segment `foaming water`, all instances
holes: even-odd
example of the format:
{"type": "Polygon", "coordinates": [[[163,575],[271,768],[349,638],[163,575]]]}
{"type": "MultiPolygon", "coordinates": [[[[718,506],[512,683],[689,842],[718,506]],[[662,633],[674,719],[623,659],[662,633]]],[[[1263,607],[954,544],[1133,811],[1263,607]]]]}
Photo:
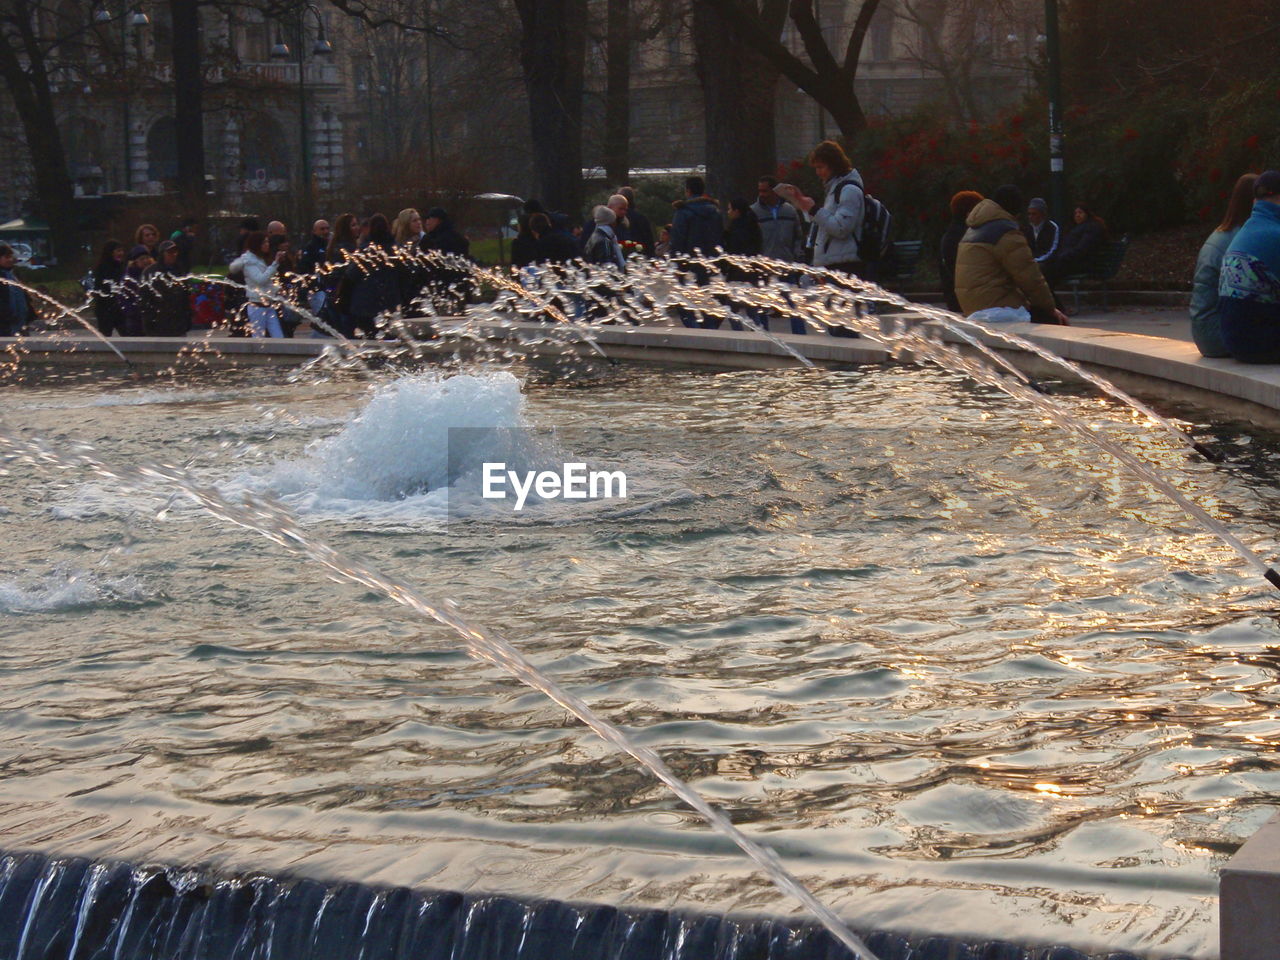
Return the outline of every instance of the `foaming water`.
{"type": "Polygon", "coordinates": [[[322,491],[326,496],[353,501],[394,501],[436,492],[447,507],[447,489],[462,476],[478,474],[484,461],[508,461],[523,466],[538,454],[523,443],[523,433],[531,426],[524,416],[524,400],[518,380],[511,373],[445,376],[433,374],[402,377],[376,388],[362,411],[339,432],[312,445],[305,460],[275,466],[269,481],[271,488],[282,494],[322,491]],[[453,429],[467,432],[455,435],[451,458],[450,433],[453,429]],[[470,444],[461,437],[476,438],[470,444]]]}
{"type": "Polygon", "coordinates": [[[106,607],[118,604],[137,604],[149,599],[144,587],[136,577],[116,578],[81,570],[59,568],[37,579],[30,578],[8,581],[0,580],[0,612],[11,614],[34,614],[106,607]]]}
{"type": "MultiPolygon", "coordinates": [[[[468,520],[467,533],[337,523],[316,532],[410,582],[445,586],[463,610],[524,642],[535,663],[631,732],[781,855],[822,898],[863,925],[1213,955],[1215,865],[1265,818],[1276,783],[1278,629],[1264,589],[1234,555],[1075,438],[1051,441],[1011,403],[948,374],[872,369],[833,375],[627,373],[590,390],[530,389],[510,421],[552,429],[563,448],[680,478],[682,492],[634,514],[563,516],[555,527],[468,520]]],[[[4,760],[12,774],[0,788],[0,825],[15,842],[79,852],[217,863],[542,896],[754,911],[789,908],[683,808],[550,707],[492,670],[466,669],[445,632],[401,615],[374,594],[338,588],[235,531],[117,512],[68,523],[50,517],[49,503],[83,488],[82,478],[14,466],[3,580],[40,579],[50,563],[110,557],[114,575],[137,577],[155,598],[144,619],[109,604],[14,618],[3,635],[4,760]]],[[[75,432],[94,437],[104,456],[163,460],[178,437],[206,480],[230,482],[218,424],[242,429],[305,410],[309,425],[252,436],[251,455],[262,471],[305,462],[392,395],[409,422],[437,397],[431,379],[376,384],[254,385],[236,403],[87,408],[75,432]]],[[[1066,398],[1071,409],[1155,463],[1167,463],[1254,548],[1268,545],[1277,500],[1275,444],[1255,436],[1250,472],[1186,463],[1173,439],[1150,434],[1104,402],[1066,398]]],[[[33,409],[24,421],[37,433],[57,432],[62,414],[33,409]]],[[[399,448],[387,440],[354,445],[376,459],[399,448]]],[[[492,390],[511,398],[502,377],[460,390],[492,390]]]]}

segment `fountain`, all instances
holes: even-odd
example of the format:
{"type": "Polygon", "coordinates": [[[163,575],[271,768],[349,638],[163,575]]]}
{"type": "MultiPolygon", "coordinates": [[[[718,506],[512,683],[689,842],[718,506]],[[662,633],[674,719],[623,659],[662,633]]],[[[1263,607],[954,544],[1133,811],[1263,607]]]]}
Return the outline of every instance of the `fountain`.
{"type": "Polygon", "coordinates": [[[393,956],[423,924],[449,928],[447,956],[538,955],[573,936],[575,956],[906,956],[906,943],[884,933],[864,947],[843,924],[915,935],[916,956],[968,956],[958,939],[1141,949],[1153,956],[1211,955],[1212,858],[1255,825],[1268,783],[1270,624],[1248,567],[1267,575],[1269,485],[1202,463],[1182,463],[1185,433],[1084,396],[1045,399],[1016,374],[980,365],[916,326],[863,314],[873,290],[682,284],[678,266],[659,266],[612,289],[610,309],[641,322],[680,308],[752,321],[752,307],[844,325],[951,372],[876,370],[715,376],[624,369],[583,389],[518,387],[511,348],[482,329],[512,316],[548,315],[546,340],[593,346],[564,307],[604,290],[608,279],[578,267],[522,292],[511,286],[444,338],[490,356],[458,373],[414,371],[428,350],[407,326],[377,350],[346,340],[299,376],[247,372],[95,386],[39,381],[2,396],[9,475],[25,493],[1,518],[19,545],[0,579],[12,639],[3,681],[11,719],[0,810],[9,848],[44,852],[3,861],[0,906],[22,902],[12,955],[142,955],[163,936],[209,956],[239,918],[257,918],[241,955],[274,956],[306,926],[313,947],[367,935],[367,954],[393,956]],[[576,512],[546,503],[521,522],[447,504],[460,481],[438,449],[446,429],[554,427],[556,448],[626,464],[641,483],[633,502],[576,512]],[[679,779],[703,788],[729,818],[681,791],[827,928],[779,923],[786,906],[731,852],[564,718],[487,670],[463,669],[455,633],[475,656],[515,673],[678,788],[679,779]],[[272,539],[306,564],[203,521],[187,501],[272,539]],[[1129,479],[1071,436],[1134,466],[1156,461],[1175,475],[1129,479]],[[999,389],[1068,430],[1051,445],[999,389]],[[56,855],[213,867],[132,871],[56,855]],[[449,632],[390,614],[385,597],[449,626],[449,632]],[[312,562],[368,592],[325,586],[312,562]],[[139,918],[111,927],[100,903],[139,918]],[[1147,483],[1180,507],[1152,502],[1147,483]]]}

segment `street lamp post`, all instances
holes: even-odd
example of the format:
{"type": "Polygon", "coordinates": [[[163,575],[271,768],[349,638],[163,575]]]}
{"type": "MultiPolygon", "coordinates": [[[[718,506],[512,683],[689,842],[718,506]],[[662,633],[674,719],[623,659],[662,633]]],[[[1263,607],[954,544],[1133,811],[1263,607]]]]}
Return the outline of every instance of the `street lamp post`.
{"type": "MultiPolygon", "coordinates": [[[[126,3],[121,6],[121,77],[127,79],[127,73],[130,36],[140,29],[150,25],[149,17],[141,5],[130,6],[126,3]]],[[[133,188],[132,169],[132,142],[130,100],[130,90],[126,89],[122,102],[123,189],[127,192],[133,188]]],[[[104,1],[94,6],[93,21],[98,24],[109,24],[115,17],[104,1]]]]}
{"type": "Polygon", "coordinates": [[[1066,182],[1062,117],[1061,66],[1057,0],[1045,0],[1045,29],[1048,83],[1050,170],[1050,192],[1051,214],[1059,224],[1066,223],[1066,182]]]}
{"type": "MultiPolygon", "coordinates": [[[[305,3],[299,7],[297,26],[296,49],[296,61],[298,69],[298,88],[300,159],[300,167],[302,192],[300,218],[304,227],[312,211],[314,186],[312,177],[305,76],[305,35],[306,19],[308,12],[316,19],[316,39],[312,51],[313,56],[327,56],[332,54],[333,46],[327,38],[322,15],[315,3],[305,3]]],[[[271,56],[276,59],[288,59],[292,53],[277,28],[276,41],[271,51],[271,56]]]]}

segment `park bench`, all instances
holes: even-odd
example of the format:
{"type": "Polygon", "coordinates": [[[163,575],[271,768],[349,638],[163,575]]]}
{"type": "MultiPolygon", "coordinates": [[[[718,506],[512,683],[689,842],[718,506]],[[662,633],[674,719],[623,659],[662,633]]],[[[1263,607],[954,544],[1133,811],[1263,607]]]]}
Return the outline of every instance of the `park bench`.
{"type": "Polygon", "coordinates": [[[896,284],[903,283],[909,283],[915,274],[915,268],[920,265],[920,255],[925,245],[919,241],[893,241],[893,250],[888,268],[891,274],[884,278],[896,284]]]}
{"type": "Polygon", "coordinates": [[[1080,284],[1089,281],[1100,283],[1103,296],[1103,310],[1108,309],[1108,282],[1118,274],[1129,246],[1129,240],[1127,236],[1115,241],[1108,241],[1100,245],[1089,258],[1083,270],[1060,278],[1062,283],[1070,285],[1073,295],[1074,309],[1077,313],[1080,308],[1080,284]]]}
{"type": "Polygon", "coordinates": [[[910,241],[896,241],[891,244],[891,251],[885,262],[885,269],[880,279],[883,285],[900,285],[909,282],[914,276],[922,254],[922,242],[917,240],[910,241]]]}

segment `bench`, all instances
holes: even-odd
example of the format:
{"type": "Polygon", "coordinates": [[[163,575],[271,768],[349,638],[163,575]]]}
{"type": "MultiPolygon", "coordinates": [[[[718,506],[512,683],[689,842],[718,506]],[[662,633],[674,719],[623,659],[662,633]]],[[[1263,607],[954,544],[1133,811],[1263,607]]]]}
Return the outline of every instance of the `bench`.
{"type": "Polygon", "coordinates": [[[1107,294],[1108,290],[1107,283],[1118,274],[1129,246],[1129,238],[1125,236],[1119,240],[1105,242],[1090,256],[1083,270],[1062,277],[1061,282],[1071,286],[1075,311],[1080,312],[1080,283],[1088,281],[1101,283],[1103,297],[1103,309],[1108,310],[1107,294]]]}
{"type": "Polygon", "coordinates": [[[922,241],[896,241],[891,244],[891,250],[884,264],[884,271],[880,278],[881,284],[902,284],[908,282],[913,278],[922,254],[922,241]]]}

